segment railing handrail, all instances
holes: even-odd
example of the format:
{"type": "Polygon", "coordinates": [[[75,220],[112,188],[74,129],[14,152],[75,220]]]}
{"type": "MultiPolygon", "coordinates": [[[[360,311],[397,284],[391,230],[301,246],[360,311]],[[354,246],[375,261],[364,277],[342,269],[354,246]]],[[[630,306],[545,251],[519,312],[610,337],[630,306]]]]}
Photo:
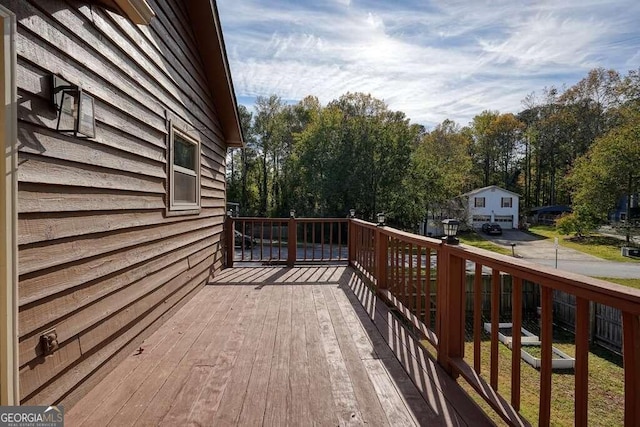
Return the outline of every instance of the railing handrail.
{"type": "MultiPolygon", "coordinates": [[[[287,222],[291,218],[287,217],[280,218],[272,217],[227,217],[234,221],[244,221],[269,222],[287,222]]],[[[345,223],[349,221],[349,218],[328,218],[298,217],[294,217],[293,219],[298,222],[340,222],[345,223]]]]}

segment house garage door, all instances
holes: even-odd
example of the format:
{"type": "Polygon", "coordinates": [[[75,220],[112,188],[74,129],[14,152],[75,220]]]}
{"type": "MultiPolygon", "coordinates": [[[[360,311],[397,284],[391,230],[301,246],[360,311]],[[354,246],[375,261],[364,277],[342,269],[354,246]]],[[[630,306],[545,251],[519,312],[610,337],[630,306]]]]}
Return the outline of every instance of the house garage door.
{"type": "Polygon", "coordinates": [[[475,228],[481,228],[482,224],[491,222],[491,216],[489,215],[473,215],[472,220],[472,226],[475,228]]]}
{"type": "Polygon", "coordinates": [[[513,227],[513,215],[505,215],[501,216],[497,215],[495,217],[495,222],[499,224],[503,229],[512,229],[513,227]]]}

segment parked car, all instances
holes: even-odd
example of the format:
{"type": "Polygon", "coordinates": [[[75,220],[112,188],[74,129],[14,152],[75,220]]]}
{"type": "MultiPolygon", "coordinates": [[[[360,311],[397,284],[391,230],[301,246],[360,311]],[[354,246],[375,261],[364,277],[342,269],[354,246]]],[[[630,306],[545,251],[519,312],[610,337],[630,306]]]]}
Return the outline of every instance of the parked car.
{"type": "Polygon", "coordinates": [[[234,240],[235,246],[240,247],[244,246],[246,248],[252,248],[254,243],[253,239],[249,236],[248,235],[244,235],[240,232],[236,230],[234,230],[234,240]]]}
{"type": "Polygon", "coordinates": [[[500,225],[496,223],[485,223],[484,225],[483,223],[481,230],[485,233],[491,235],[501,235],[502,233],[502,229],[500,225]]]}

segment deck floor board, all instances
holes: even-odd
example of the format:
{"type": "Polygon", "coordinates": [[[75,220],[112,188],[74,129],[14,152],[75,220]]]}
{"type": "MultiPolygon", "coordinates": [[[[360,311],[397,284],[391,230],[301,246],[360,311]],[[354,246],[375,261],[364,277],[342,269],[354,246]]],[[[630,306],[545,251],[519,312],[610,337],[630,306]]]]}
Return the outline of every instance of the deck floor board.
{"type": "Polygon", "coordinates": [[[179,425],[308,426],[365,425],[386,426],[488,424],[480,420],[473,404],[453,389],[455,385],[416,344],[414,339],[358,278],[353,270],[344,266],[311,266],[291,269],[282,267],[229,269],[222,272],[189,301],[179,312],[141,345],[145,349],[141,355],[132,354],[67,413],[66,425],[179,425]]]}

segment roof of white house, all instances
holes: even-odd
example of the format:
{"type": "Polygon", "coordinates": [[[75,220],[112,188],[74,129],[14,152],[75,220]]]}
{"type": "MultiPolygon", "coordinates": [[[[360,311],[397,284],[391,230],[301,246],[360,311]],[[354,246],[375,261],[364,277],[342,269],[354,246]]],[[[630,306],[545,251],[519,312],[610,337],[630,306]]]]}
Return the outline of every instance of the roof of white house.
{"type": "Polygon", "coordinates": [[[520,195],[516,193],[502,188],[495,185],[491,185],[482,188],[476,189],[466,193],[462,194],[462,196],[471,196],[484,191],[494,189],[499,190],[505,193],[511,194],[515,196],[520,197],[520,195]]]}

